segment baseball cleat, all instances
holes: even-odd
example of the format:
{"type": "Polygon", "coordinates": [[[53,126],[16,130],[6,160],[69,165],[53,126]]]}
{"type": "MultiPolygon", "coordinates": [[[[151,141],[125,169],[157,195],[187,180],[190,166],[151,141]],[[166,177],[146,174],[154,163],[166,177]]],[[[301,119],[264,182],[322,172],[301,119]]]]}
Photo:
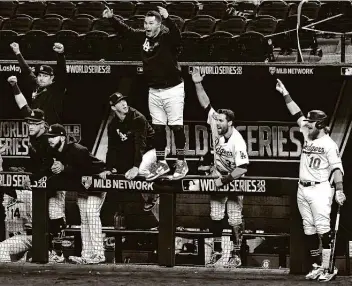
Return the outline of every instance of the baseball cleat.
{"type": "Polygon", "coordinates": [[[185,160],[177,160],[176,164],[176,168],[174,173],[173,176],[173,180],[178,180],[184,178],[187,174],[189,170],[187,163],[185,160]]]}
{"type": "Polygon", "coordinates": [[[49,252],[49,259],[48,263],[64,263],[65,261],[65,259],[62,253],[61,256],[57,255],[54,251],[51,252],[49,252]]]}
{"type": "Polygon", "coordinates": [[[236,255],[233,255],[235,256],[229,258],[228,263],[227,261],[224,265],[225,268],[236,268],[241,266],[242,265],[240,256],[236,255]]]}
{"type": "Polygon", "coordinates": [[[106,260],[104,256],[98,255],[95,255],[91,256],[92,257],[86,259],[86,264],[97,264],[104,263],[106,260]]]}
{"type": "Polygon", "coordinates": [[[305,279],[310,280],[315,280],[321,275],[324,273],[324,268],[323,268],[317,264],[315,263],[311,266],[313,266],[313,268],[305,277],[305,279]]]}
{"type": "Polygon", "coordinates": [[[68,261],[74,264],[87,264],[87,258],[80,257],[76,256],[69,256],[68,260],[70,260],[68,261]]]}
{"type": "Polygon", "coordinates": [[[166,162],[158,161],[151,166],[150,174],[147,177],[146,175],[146,180],[149,181],[155,180],[157,178],[169,172],[171,170],[166,162]]]}
{"type": "Polygon", "coordinates": [[[221,259],[222,255],[222,253],[220,252],[214,251],[211,256],[210,260],[205,266],[210,268],[211,267],[215,267],[215,264],[221,259]]]}
{"type": "Polygon", "coordinates": [[[338,272],[338,270],[335,266],[334,269],[333,273],[329,273],[329,270],[326,269],[323,274],[320,275],[318,279],[319,282],[327,282],[333,280],[336,276],[338,272]]]}

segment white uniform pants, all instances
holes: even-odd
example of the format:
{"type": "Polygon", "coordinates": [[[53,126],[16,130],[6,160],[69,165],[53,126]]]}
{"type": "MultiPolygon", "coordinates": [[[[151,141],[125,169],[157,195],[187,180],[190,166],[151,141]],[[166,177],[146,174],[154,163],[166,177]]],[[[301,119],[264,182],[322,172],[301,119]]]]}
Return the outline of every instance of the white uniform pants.
{"type": "Polygon", "coordinates": [[[298,206],[303,222],[304,233],[307,235],[319,234],[323,234],[330,231],[330,219],[331,207],[334,194],[334,190],[328,181],[316,185],[308,187],[303,187],[300,183],[298,188],[297,201],[298,206]]]}
{"type": "Polygon", "coordinates": [[[241,225],[242,221],[243,200],[243,196],[238,196],[229,198],[226,196],[212,196],[210,203],[211,210],[210,211],[210,215],[212,220],[222,220],[225,216],[225,210],[227,206],[227,213],[229,218],[228,222],[231,227],[241,225]]]}
{"type": "Polygon", "coordinates": [[[82,251],[81,256],[85,258],[89,258],[93,255],[104,256],[103,236],[102,229],[102,225],[100,217],[100,212],[103,205],[105,199],[106,193],[103,193],[99,196],[88,196],[87,198],[81,197],[77,197],[77,204],[79,208],[81,220],[81,229],[82,247],[82,251]]]}
{"type": "Polygon", "coordinates": [[[1,242],[0,243],[0,262],[10,262],[15,261],[18,259],[13,259],[14,256],[17,256],[24,253],[32,248],[32,236],[30,235],[20,234],[22,235],[16,235],[1,242]]]}

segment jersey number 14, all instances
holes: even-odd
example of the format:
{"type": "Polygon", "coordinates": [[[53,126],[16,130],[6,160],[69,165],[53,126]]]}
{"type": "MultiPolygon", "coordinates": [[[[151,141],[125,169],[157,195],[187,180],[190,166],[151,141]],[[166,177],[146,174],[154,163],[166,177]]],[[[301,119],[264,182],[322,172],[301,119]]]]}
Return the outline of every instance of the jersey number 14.
{"type": "Polygon", "coordinates": [[[309,166],[310,168],[317,169],[319,168],[321,161],[322,160],[318,157],[311,157],[310,159],[309,166]]]}

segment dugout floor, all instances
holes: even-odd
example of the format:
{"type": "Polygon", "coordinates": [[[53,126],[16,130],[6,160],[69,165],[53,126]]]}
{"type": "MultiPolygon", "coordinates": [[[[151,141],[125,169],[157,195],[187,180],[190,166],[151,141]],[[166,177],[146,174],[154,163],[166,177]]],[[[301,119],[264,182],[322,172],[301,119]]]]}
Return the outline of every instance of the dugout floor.
{"type": "MultiPolygon", "coordinates": [[[[167,268],[156,266],[120,265],[99,265],[95,266],[81,265],[47,265],[25,264],[0,264],[0,285],[27,285],[31,286],[68,285],[72,286],[79,285],[103,285],[126,286],[134,285],[138,286],[157,285],[170,286],[193,285],[197,286],[232,285],[311,285],[318,284],[318,282],[306,281],[303,275],[292,275],[288,274],[288,269],[271,270],[263,269],[236,269],[232,270],[222,269],[212,269],[193,267],[181,267],[167,268]]],[[[352,285],[352,277],[341,276],[330,282],[329,285],[352,285]]]]}

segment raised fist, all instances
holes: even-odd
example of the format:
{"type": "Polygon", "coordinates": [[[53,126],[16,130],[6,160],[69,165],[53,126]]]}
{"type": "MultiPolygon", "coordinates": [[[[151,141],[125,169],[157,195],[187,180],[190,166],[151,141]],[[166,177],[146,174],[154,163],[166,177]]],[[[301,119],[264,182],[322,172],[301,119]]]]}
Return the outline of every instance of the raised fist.
{"type": "Polygon", "coordinates": [[[168,11],[164,8],[160,6],[157,6],[158,9],[161,16],[165,19],[169,16],[169,15],[168,11]]]}
{"type": "Polygon", "coordinates": [[[107,7],[106,8],[103,12],[102,15],[103,18],[112,18],[113,16],[113,9],[111,9],[107,7]]]}
{"type": "Polygon", "coordinates": [[[8,82],[12,85],[10,86],[15,86],[13,85],[17,84],[17,77],[15,76],[11,76],[8,78],[8,82]]]}
{"type": "Polygon", "coordinates": [[[63,44],[59,43],[54,43],[53,50],[58,53],[62,53],[64,52],[64,48],[63,44]]]}
{"type": "Polygon", "coordinates": [[[10,48],[11,47],[13,51],[16,55],[20,53],[20,51],[19,44],[15,42],[14,42],[10,44],[10,48]]]}
{"type": "Polygon", "coordinates": [[[195,68],[197,67],[193,68],[192,75],[192,79],[194,83],[198,83],[202,82],[202,81],[204,77],[204,75],[201,75],[199,68],[195,68]]]}
{"type": "Polygon", "coordinates": [[[289,94],[288,93],[288,92],[283,83],[278,79],[277,78],[276,90],[282,94],[283,95],[289,94]]]}

